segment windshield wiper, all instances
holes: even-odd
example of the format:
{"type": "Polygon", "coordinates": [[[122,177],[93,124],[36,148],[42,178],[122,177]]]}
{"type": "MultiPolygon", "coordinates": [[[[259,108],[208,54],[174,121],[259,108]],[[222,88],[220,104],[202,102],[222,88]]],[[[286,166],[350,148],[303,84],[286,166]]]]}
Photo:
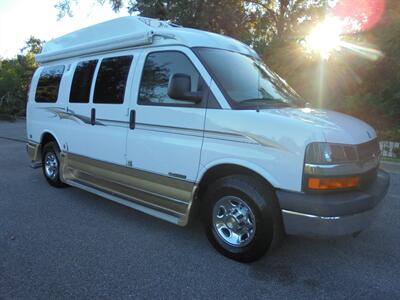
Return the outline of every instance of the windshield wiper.
{"type": "Polygon", "coordinates": [[[291,106],[286,102],[282,100],[283,99],[268,97],[270,98],[267,97],[263,98],[258,98],[246,99],[239,102],[238,103],[239,105],[246,104],[256,103],[258,105],[263,102],[267,102],[267,105],[287,106],[291,106]]]}

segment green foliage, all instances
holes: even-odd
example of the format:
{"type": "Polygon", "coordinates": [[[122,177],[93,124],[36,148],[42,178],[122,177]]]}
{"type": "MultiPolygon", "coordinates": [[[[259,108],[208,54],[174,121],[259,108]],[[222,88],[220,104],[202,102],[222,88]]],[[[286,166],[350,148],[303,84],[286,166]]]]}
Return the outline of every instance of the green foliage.
{"type": "Polygon", "coordinates": [[[400,158],[400,148],[398,147],[396,148],[394,148],[393,151],[397,158],[400,158]]]}
{"type": "Polygon", "coordinates": [[[30,81],[33,73],[37,66],[35,60],[35,54],[40,53],[43,41],[32,37],[26,42],[26,46],[21,50],[21,54],[15,58],[11,59],[0,60],[0,115],[14,115],[24,113],[30,81]]]}
{"type": "Polygon", "coordinates": [[[247,14],[244,1],[238,0],[217,0],[207,2],[203,0],[156,0],[154,1],[140,0],[129,2],[128,9],[130,13],[138,13],[143,16],[161,19],[168,20],[187,27],[191,27],[221,33],[241,39],[248,39],[250,35],[250,16],[247,14]]]}
{"type": "Polygon", "coordinates": [[[358,44],[374,43],[373,47],[381,50],[384,54],[383,58],[376,61],[369,61],[357,56],[349,57],[351,56],[344,57],[351,75],[346,75],[347,86],[342,84],[338,87],[345,87],[340,92],[332,93],[330,107],[350,113],[367,121],[379,130],[382,138],[396,140],[400,140],[400,38],[400,3],[396,0],[386,1],[386,12],[381,22],[370,31],[358,34],[355,39],[358,44]]]}

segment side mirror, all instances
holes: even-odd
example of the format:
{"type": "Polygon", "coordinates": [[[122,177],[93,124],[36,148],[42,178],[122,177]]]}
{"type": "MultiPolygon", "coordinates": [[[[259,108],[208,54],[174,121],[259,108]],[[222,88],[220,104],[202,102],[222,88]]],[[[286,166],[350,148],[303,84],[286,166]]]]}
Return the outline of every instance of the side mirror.
{"type": "Polygon", "coordinates": [[[177,73],[172,75],[169,82],[168,91],[168,96],[175,100],[189,102],[198,103],[202,100],[203,92],[191,92],[191,78],[188,74],[177,73]]]}

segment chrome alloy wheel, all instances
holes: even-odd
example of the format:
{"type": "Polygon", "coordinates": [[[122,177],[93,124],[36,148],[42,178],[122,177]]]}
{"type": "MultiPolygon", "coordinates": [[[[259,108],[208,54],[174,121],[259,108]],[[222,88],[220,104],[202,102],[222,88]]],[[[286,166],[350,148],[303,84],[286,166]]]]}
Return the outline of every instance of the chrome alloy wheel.
{"type": "Polygon", "coordinates": [[[45,173],[48,178],[53,179],[57,176],[58,170],[58,161],[56,155],[52,152],[48,152],[45,157],[45,173]]]}
{"type": "Polygon", "coordinates": [[[256,227],[254,214],[248,205],[240,198],[233,196],[224,196],[215,203],[213,210],[213,226],[219,237],[228,244],[235,247],[242,247],[248,245],[254,238],[256,227]]]}

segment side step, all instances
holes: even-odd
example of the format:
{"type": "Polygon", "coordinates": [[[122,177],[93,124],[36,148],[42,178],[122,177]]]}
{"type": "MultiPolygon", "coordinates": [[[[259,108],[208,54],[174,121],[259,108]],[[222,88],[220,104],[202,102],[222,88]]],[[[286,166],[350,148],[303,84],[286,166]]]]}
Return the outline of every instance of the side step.
{"type": "Polygon", "coordinates": [[[30,166],[31,168],[36,169],[41,168],[42,166],[42,162],[40,161],[31,161],[30,166]]]}
{"type": "Polygon", "coordinates": [[[134,202],[130,200],[125,199],[119,196],[111,194],[106,192],[77,181],[78,180],[66,180],[67,184],[97,195],[107,199],[121,204],[137,210],[150,215],[166,221],[180,226],[184,226],[183,220],[183,216],[180,218],[153,208],[142,205],[137,202],[134,202]]]}

